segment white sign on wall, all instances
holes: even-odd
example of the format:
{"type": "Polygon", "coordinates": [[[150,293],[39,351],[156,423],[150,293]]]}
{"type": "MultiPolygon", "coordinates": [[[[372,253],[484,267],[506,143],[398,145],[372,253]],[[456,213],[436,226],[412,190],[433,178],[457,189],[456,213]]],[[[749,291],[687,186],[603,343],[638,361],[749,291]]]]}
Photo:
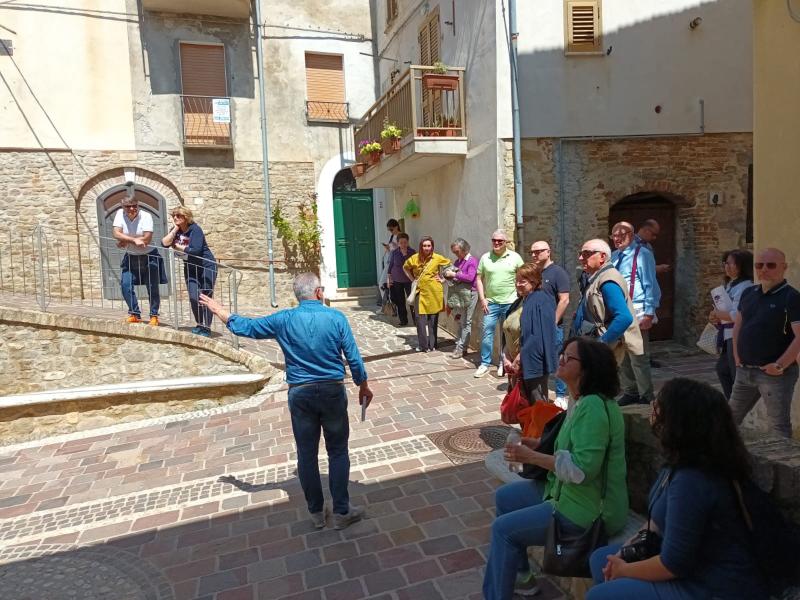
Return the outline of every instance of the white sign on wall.
{"type": "Polygon", "coordinates": [[[214,123],[231,123],[230,106],[230,99],[226,98],[214,98],[212,101],[212,117],[214,123]]]}

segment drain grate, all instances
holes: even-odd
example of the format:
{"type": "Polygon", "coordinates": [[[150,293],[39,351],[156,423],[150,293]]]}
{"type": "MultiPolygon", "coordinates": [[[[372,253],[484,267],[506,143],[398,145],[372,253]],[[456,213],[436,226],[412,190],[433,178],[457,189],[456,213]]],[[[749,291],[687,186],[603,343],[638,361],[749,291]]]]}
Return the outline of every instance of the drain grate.
{"type": "Polygon", "coordinates": [[[447,456],[450,461],[457,465],[482,461],[487,453],[504,446],[510,427],[500,422],[493,422],[482,425],[463,427],[447,431],[428,434],[428,438],[447,456]]]}

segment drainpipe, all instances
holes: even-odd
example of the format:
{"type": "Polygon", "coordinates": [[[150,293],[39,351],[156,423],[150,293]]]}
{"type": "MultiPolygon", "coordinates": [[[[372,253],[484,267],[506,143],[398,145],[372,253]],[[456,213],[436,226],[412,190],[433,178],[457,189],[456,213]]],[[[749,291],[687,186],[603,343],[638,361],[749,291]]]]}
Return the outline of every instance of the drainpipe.
{"type": "Polygon", "coordinates": [[[268,262],[270,293],[270,303],[273,308],[277,307],[275,282],[271,202],[269,180],[268,143],[267,137],[268,133],[265,94],[264,63],[262,43],[262,25],[260,0],[253,0],[254,6],[257,63],[259,87],[259,97],[262,149],[262,164],[265,217],[267,232],[268,262]]]}
{"type": "Polygon", "coordinates": [[[523,191],[522,182],[521,149],[520,117],[519,112],[518,81],[517,44],[518,37],[516,11],[516,0],[509,0],[509,25],[511,45],[510,50],[512,113],[513,145],[512,151],[513,155],[514,188],[515,206],[516,235],[518,243],[518,252],[524,247],[523,235],[523,191]]]}

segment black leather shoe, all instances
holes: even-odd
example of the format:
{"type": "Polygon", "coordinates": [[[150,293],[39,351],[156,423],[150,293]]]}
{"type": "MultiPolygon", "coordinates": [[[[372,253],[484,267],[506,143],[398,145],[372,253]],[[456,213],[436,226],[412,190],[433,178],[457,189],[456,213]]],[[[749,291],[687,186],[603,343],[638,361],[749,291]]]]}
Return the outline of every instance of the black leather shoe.
{"type": "Polygon", "coordinates": [[[617,400],[620,407],[641,403],[641,399],[638,395],[634,395],[625,393],[624,395],[617,400]]]}

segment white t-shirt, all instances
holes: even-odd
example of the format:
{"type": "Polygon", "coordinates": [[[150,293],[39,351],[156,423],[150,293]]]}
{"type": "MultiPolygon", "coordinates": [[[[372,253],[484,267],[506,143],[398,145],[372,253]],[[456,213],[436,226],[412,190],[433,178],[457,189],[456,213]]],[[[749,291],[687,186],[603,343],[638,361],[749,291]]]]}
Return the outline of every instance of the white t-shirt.
{"type": "MultiPolygon", "coordinates": [[[[113,227],[121,229],[124,234],[137,237],[144,235],[145,232],[154,232],[152,216],[144,210],[140,209],[135,219],[131,220],[125,215],[124,209],[119,209],[114,216],[113,227]]],[[[149,253],[153,249],[146,246],[141,248],[130,242],[126,247],[126,253],[141,255],[149,253]]]]}

